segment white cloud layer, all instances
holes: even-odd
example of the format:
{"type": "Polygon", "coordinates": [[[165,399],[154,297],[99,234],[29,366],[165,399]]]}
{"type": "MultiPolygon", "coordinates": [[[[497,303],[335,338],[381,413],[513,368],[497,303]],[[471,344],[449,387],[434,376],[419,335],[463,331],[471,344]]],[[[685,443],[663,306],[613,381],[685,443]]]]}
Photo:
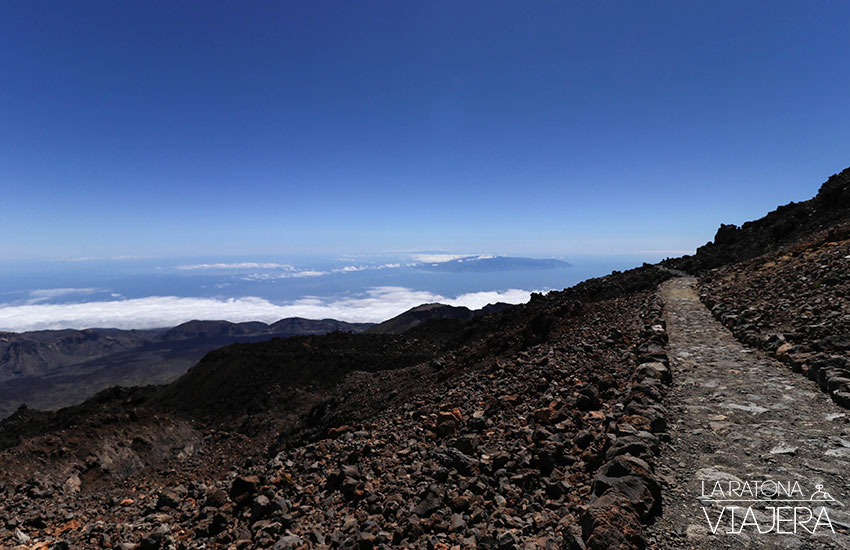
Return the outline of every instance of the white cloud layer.
{"type": "Polygon", "coordinates": [[[412,254],[411,257],[415,260],[422,263],[439,263],[446,262],[462,258],[473,256],[469,254],[412,254]]]}
{"type": "Polygon", "coordinates": [[[318,277],[331,274],[340,273],[344,274],[361,271],[389,269],[399,268],[401,263],[388,263],[379,265],[350,265],[340,268],[335,268],[328,271],[314,270],[305,270],[299,271],[294,269],[282,272],[266,273],[252,273],[239,278],[246,281],[269,281],[283,279],[310,277],[318,277]]]}
{"type": "Polygon", "coordinates": [[[222,263],[182,265],[177,267],[178,270],[213,270],[232,269],[236,270],[243,269],[279,269],[289,271],[295,270],[294,266],[288,264],[270,263],[246,262],[241,262],[237,263],[222,263]]]}
{"type": "Polygon", "coordinates": [[[331,271],[337,273],[345,273],[359,271],[374,270],[391,269],[398,268],[402,265],[399,263],[386,263],[388,264],[374,265],[349,265],[342,268],[336,268],[331,271]]]}
{"type": "Polygon", "coordinates": [[[34,304],[64,296],[78,294],[78,295],[91,294],[99,291],[95,288],[54,288],[52,289],[41,289],[30,291],[30,297],[27,301],[28,304],[34,304]]]}
{"type": "Polygon", "coordinates": [[[315,319],[330,318],[353,322],[381,322],[423,303],[438,302],[477,309],[494,302],[523,303],[529,300],[531,291],[517,289],[469,293],[451,298],[425,291],[419,291],[401,287],[386,286],[374,288],[362,294],[340,298],[305,297],[289,304],[274,304],[263,298],[249,297],[222,300],[210,298],[186,298],[171,296],[158,296],[134,299],[63,304],[34,304],[0,307],[0,330],[21,331],[49,329],[102,327],[119,328],[149,328],[173,326],[194,319],[213,320],[273,322],[286,317],[301,317],[315,319]]]}
{"type": "Polygon", "coordinates": [[[239,278],[242,280],[249,281],[263,281],[294,278],[317,277],[327,275],[328,271],[321,271],[308,270],[304,271],[296,271],[280,273],[253,273],[239,278]]]}
{"type": "MultiPolygon", "coordinates": [[[[445,253],[425,254],[416,253],[411,255],[411,258],[422,264],[437,264],[455,261],[464,262],[471,262],[475,261],[495,258],[496,256],[492,254],[449,254],[445,253]]],[[[414,266],[418,263],[408,264],[409,265],[414,266]]]]}

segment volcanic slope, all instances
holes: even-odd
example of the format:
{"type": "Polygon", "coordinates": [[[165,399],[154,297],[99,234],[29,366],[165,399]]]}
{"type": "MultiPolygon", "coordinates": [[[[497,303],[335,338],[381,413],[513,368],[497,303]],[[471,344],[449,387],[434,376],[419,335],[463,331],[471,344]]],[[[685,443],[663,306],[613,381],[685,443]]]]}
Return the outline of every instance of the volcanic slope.
{"type": "Polygon", "coordinates": [[[0,547],[48,545],[76,548],[573,548],[637,548],[645,545],[641,524],[660,513],[660,497],[652,465],[667,418],[660,401],[668,375],[663,348],[666,339],[655,289],[670,274],[647,266],[581,284],[565,291],[534,296],[528,304],[467,321],[452,319],[426,323],[402,335],[328,335],[231,346],[211,354],[172,386],[109,390],[81,406],[54,413],[22,410],[0,424],[2,450],[0,547]],[[313,358],[324,367],[309,370],[313,358]]]}
{"type": "Polygon", "coordinates": [[[0,419],[8,416],[23,403],[31,407],[55,409],[82,402],[98,391],[116,385],[126,386],[170,383],[183,374],[209,351],[237,342],[255,342],[294,335],[323,334],[334,331],[361,332],[372,325],[346,323],[333,320],[310,320],[299,318],[287,318],[270,325],[261,322],[235,323],[224,321],[190,321],[169,329],[129,330],[112,329],[48,330],[18,333],[0,332],[0,419]]]}

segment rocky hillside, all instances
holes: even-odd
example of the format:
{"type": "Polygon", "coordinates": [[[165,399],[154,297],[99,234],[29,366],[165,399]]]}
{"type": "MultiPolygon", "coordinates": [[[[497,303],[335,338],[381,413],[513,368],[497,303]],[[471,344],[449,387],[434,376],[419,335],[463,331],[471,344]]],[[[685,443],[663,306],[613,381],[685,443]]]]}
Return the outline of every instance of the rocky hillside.
{"type": "Polygon", "coordinates": [[[738,339],[748,345],[761,348],[813,380],[840,405],[850,408],[850,263],[850,167],[824,182],[815,197],[807,201],[785,205],[757,220],[745,223],[741,227],[721,225],[713,242],[699,248],[695,255],[664,261],[666,266],[699,274],[700,297],[716,318],[729,328],[738,339]]]}
{"type": "Polygon", "coordinates": [[[472,310],[463,306],[452,306],[438,303],[424,304],[413,308],[395,317],[369,328],[367,332],[381,334],[401,334],[419,325],[440,319],[451,319],[468,320],[479,316],[497,312],[509,308],[511,304],[501,303],[490,304],[478,310],[472,310]]]}
{"type": "Polygon", "coordinates": [[[263,323],[232,323],[225,321],[191,321],[169,329],[136,330],[103,329],[34,331],[21,333],[0,332],[0,418],[6,417],[23,403],[33,407],[54,409],[82,401],[102,389],[115,385],[142,385],[171,382],[200,360],[209,351],[236,342],[253,342],[301,334],[323,334],[334,331],[361,332],[372,325],[346,323],[333,320],[311,320],[290,317],[270,325],[263,323]]]}
{"type": "Polygon", "coordinates": [[[741,227],[729,224],[720,225],[713,241],[698,248],[695,255],[665,260],[665,266],[694,273],[753,258],[795,243],[846,221],[850,202],[850,167],[840,173],[832,176],[821,186],[816,196],[810,200],[798,203],[792,202],[780,207],[757,220],[744,223],[741,227]]]}
{"type": "Polygon", "coordinates": [[[643,548],[642,524],[660,513],[660,495],[652,464],[667,418],[660,401],[670,377],[663,348],[666,337],[654,288],[670,274],[648,266],[533,298],[529,304],[462,322],[450,318],[423,324],[401,335],[364,334],[299,337],[260,344],[237,344],[212,353],[177,382],[165,387],[110,390],[79,406],[54,413],[22,410],[0,424],[3,470],[0,474],[0,546],[75,548],[386,548],[643,548]]]}
{"type": "Polygon", "coordinates": [[[36,331],[20,333],[0,332],[0,380],[5,380],[29,376],[40,376],[52,370],[140,347],[162,338],[164,330],[151,330],[129,331],[114,329],[97,329],[75,330],[69,329],[36,331]]]}
{"type": "Polygon", "coordinates": [[[762,348],[818,383],[840,405],[850,408],[850,225],[834,227],[810,238],[753,259],[708,272],[702,277],[700,285],[701,298],[715,316],[746,344],[762,348]]]}
{"type": "Polygon", "coordinates": [[[699,275],[700,298],[716,317],[744,344],[763,349],[814,381],[841,406],[850,407],[850,167],[828,179],[811,200],[785,205],[757,220],[745,223],[740,227],[722,224],[713,241],[698,249],[696,255],[664,260],[663,265],[699,275]]]}

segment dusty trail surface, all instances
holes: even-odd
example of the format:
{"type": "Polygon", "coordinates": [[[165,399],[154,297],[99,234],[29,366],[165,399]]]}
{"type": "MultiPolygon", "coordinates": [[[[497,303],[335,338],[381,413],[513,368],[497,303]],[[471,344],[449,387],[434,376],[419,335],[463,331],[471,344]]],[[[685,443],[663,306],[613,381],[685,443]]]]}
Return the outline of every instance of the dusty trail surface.
{"type": "MultiPolygon", "coordinates": [[[[664,482],[664,514],[650,528],[651,543],[658,549],[781,548],[795,549],[850,548],[850,415],[819,390],[817,385],[757,350],[746,348],[715,320],[699,300],[693,278],[683,277],[667,281],[661,289],[670,340],[668,352],[673,365],[674,383],[666,401],[671,410],[670,440],[662,451],[659,470],[664,482]],[[810,501],[818,486],[828,495],[824,500],[810,501]]],[[[824,498],[823,492],[813,496],[824,498]]]]}

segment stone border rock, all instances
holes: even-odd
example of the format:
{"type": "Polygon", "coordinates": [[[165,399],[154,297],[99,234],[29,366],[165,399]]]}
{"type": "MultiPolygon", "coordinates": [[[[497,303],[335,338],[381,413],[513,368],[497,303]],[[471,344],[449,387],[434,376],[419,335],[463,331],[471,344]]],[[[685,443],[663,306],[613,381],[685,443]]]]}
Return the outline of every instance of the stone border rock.
{"type": "Polygon", "coordinates": [[[638,342],[633,349],[636,366],[629,392],[617,407],[621,414],[609,423],[607,434],[608,445],[605,451],[605,460],[595,473],[591,488],[593,499],[585,506],[581,519],[581,537],[576,532],[564,546],[570,550],[629,550],[646,548],[643,526],[661,514],[661,486],[652,462],[659,453],[660,440],[667,428],[667,411],[661,403],[672,378],[669,362],[665,349],[668,339],[660,297],[654,296],[649,302],[644,318],[647,322],[638,342]]]}

